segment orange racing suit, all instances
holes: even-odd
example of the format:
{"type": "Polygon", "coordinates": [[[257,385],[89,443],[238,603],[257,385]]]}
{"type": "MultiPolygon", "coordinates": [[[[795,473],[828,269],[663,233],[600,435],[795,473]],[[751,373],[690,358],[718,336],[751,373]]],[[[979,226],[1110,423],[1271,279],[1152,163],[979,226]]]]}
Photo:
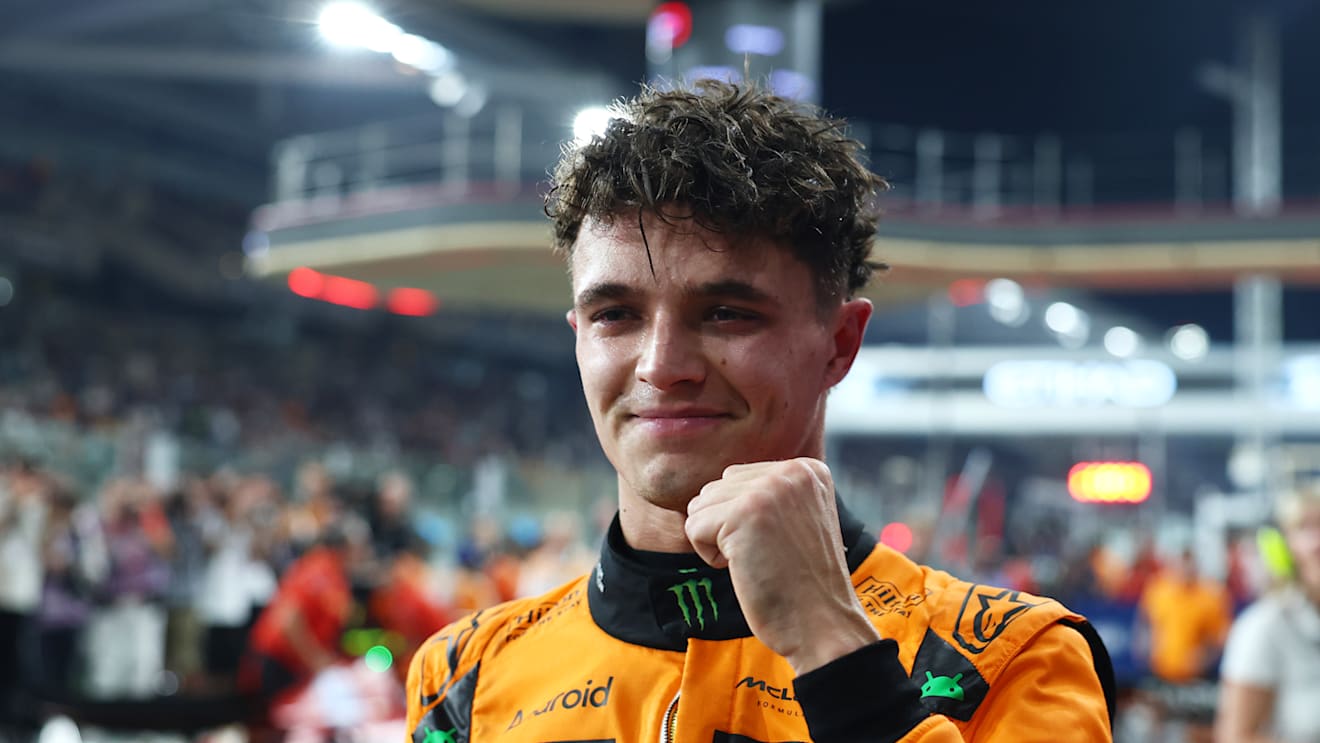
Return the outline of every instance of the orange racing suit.
{"type": "Polygon", "coordinates": [[[789,664],[752,635],[741,612],[727,571],[709,567],[696,556],[636,552],[625,543],[616,517],[594,571],[537,598],[517,600],[471,614],[435,634],[412,659],[407,686],[408,729],[412,743],[636,743],[777,743],[790,741],[904,743],[1110,741],[1114,677],[1102,642],[1087,622],[1051,599],[962,581],[914,562],[875,541],[839,504],[844,543],[855,591],[884,639],[796,678],[789,664]]]}

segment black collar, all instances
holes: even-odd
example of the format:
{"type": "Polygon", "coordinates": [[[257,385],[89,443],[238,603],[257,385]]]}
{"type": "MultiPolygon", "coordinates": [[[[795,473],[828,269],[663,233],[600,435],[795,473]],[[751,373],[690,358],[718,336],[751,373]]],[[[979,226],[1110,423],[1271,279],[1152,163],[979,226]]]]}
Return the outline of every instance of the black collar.
{"type": "MultiPolygon", "coordinates": [[[[609,634],[628,643],[660,649],[684,651],[688,637],[717,640],[747,637],[752,634],[741,611],[727,569],[713,569],[693,553],[679,554],[638,551],[625,542],[617,513],[607,533],[598,564],[590,576],[588,590],[589,606],[594,622],[609,634]]],[[[877,542],[835,496],[849,572],[855,571],[874,549],[877,542]]]]}

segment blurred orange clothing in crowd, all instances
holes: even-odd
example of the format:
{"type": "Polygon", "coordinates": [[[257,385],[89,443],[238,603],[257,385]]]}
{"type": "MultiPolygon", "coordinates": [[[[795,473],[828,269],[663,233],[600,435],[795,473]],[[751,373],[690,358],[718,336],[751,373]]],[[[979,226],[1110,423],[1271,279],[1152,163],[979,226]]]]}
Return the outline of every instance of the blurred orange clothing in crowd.
{"type": "Polygon", "coordinates": [[[1162,680],[1174,683],[1185,683],[1204,677],[1211,667],[1223,645],[1232,620],[1231,600],[1225,588],[1214,582],[1173,570],[1162,572],[1150,580],[1142,594],[1139,607],[1150,628],[1150,667],[1153,674],[1162,680]]]}
{"type": "Polygon", "coordinates": [[[290,565],[269,605],[262,613],[253,628],[248,646],[262,655],[278,661],[284,668],[302,679],[316,670],[305,666],[283,628],[282,617],[291,609],[301,615],[314,643],[329,654],[336,653],[339,641],[352,607],[352,596],[342,557],[329,548],[319,547],[310,551],[290,565]]]}
{"type": "Polygon", "coordinates": [[[413,652],[436,630],[452,621],[450,613],[431,597],[429,568],[424,561],[413,555],[405,553],[395,559],[385,582],[373,591],[369,603],[370,614],[377,620],[383,629],[396,633],[402,637],[404,646],[398,649],[401,662],[394,665],[400,673],[405,673],[413,652]]]}

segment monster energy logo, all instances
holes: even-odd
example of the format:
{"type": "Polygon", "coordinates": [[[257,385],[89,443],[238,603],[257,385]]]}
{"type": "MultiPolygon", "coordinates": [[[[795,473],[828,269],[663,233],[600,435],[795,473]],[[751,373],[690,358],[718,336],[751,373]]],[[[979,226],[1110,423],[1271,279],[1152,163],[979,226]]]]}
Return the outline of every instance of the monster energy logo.
{"type": "Polygon", "coordinates": [[[699,628],[704,630],[705,624],[704,619],[703,602],[698,588],[704,589],[705,599],[709,603],[712,614],[713,621],[718,621],[718,606],[713,596],[712,581],[708,578],[691,579],[669,587],[668,590],[675,595],[679,607],[683,614],[684,621],[690,628],[693,624],[692,614],[694,609],[697,624],[699,628]],[[691,609],[688,602],[692,604],[691,609]]]}

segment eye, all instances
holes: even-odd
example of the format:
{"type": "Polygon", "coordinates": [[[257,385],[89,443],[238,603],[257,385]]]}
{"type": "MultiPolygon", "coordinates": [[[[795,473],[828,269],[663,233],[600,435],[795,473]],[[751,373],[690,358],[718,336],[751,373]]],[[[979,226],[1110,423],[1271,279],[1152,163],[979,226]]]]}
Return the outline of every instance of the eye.
{"type": "Polygon", "coordinates": [[[718,306],[710,310],[707,316],[707,320],[718,323],[724,323],[755,320],[758,316],[754,313],[726,306],[718,306]]]}
{"type": "Polygon", "coordinates": [[[593,323],[602,324],[612,324],[625,321],[635,316],[630,310],[622,307],[609,307],[592,314],[590,318],[593,323]]]}

